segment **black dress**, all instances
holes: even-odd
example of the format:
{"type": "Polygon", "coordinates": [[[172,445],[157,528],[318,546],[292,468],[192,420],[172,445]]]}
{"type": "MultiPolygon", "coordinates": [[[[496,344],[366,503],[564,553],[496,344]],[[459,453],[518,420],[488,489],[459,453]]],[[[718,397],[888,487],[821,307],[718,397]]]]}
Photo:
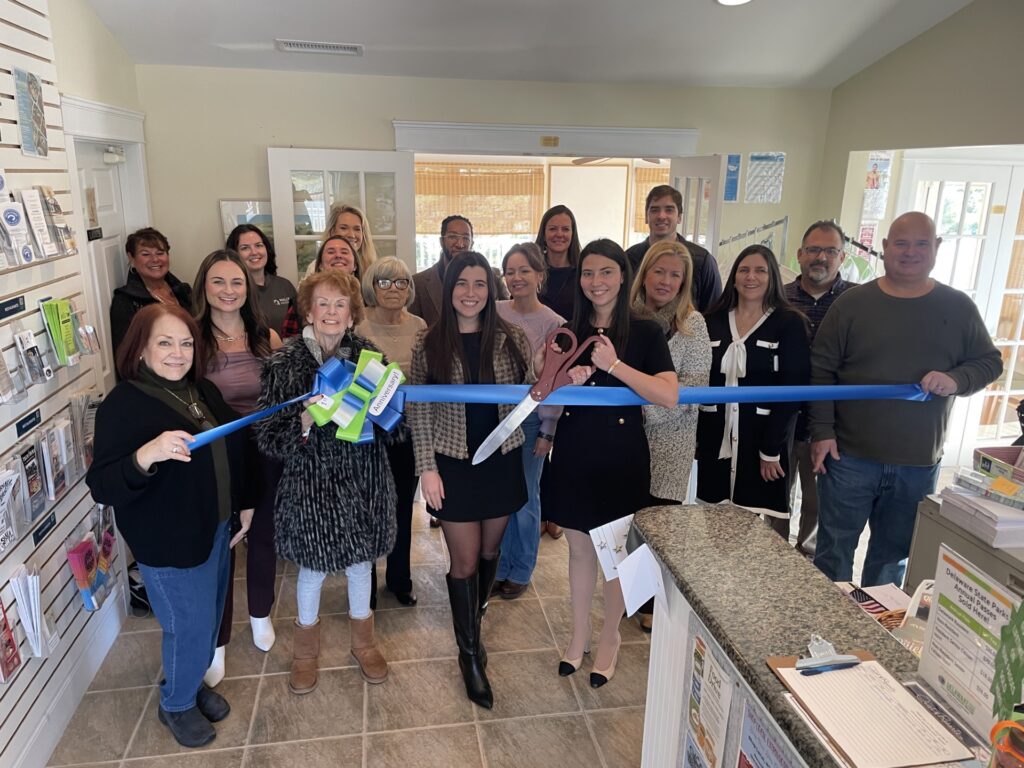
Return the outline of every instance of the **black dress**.
{"type": "MultiPolygon", "coordinates": [[[[632,513],[650,504],[650,458],[641,405],[633,406],[566,406],[560,419],[550,465],[542,476],[542,508],[546,519],[566,528],[586,531],[632,513]]],[[[633,318],[625,351],[617,350],[621,362],[649,375],[675,371],[664,333],[654,321],[633,318]]],[[[586,384],[592,386],[625,386],[621,381],[603,371],[596,371],[586,384]]],[[[585,352],[578,363],[590,364],[589,352],[585,352]]]]}
{"type": "MultiPolygon", "coordinates": [[[[764,508],[782,512],[788,511],[789,461],[796,418],[801,403],[764,403],[739,404],[737,440],[733,447],[736,458],[736,474],[734,487],[730,493],[732,459],[719,459],[729,404],[700,406],[697,433],[698,486],[697,495],[703,501],[713,503],[729,499],[738,505],[764,508]],[[786,476],[781,479],[765,483],[760,474],[760,456],[777,457],[786,476]]],[[[808,384],[810,368],[808,333],[804,317],[795,311],[775,310],[746,338],[746,375],[738,380],[738,386],[790,386],[808,384]]],[[[706,317],[712,348],[711,386],[726,386],[726,376],[722,371],[722,360],[733,340],[728,314],[726,310],[706,317]]]]}
{"type": "MultiPolygon", "coordinates": [[[[445,497],[441,511],[428,506],[431,515],[446,522],[472,522],[511,515],[527,502],[527,490],[523,472],[521,447],[504,454],[499,449],[479,465],[473,466],[470,460],[456,459],[435,452],[435,461],[443,483],[445,497]]],[[[497,404],[466,404],[466,432],[468,450],[471,457],[499,423],[497,404]]],[[[467,383],[479,384],[479,373],[482,333],[460,333],[468,367],[466,374],[467,383]]]]}

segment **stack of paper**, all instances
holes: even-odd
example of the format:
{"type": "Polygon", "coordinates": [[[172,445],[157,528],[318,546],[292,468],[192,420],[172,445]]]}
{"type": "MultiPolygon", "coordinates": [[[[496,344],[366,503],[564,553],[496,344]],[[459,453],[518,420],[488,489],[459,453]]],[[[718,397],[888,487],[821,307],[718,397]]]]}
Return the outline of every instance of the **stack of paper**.
{"type": "Polygon", "coordinates": [[[49,655],[57,646],[60,638],[52,630],[41,606],[40,577],[37,568],[28,569],[24,566],[20,566],[11,578],[11,584],[18,607],[18,614],[33,656],[41,658],[49,655]]]}
{"type": "Polygon", "coordinates": [[[947,519],[996,548],[1015,548],[1024,547],[1024,512],[963,488],[950,486],[942,490],[941,495],[940,514],[947,519]]]}

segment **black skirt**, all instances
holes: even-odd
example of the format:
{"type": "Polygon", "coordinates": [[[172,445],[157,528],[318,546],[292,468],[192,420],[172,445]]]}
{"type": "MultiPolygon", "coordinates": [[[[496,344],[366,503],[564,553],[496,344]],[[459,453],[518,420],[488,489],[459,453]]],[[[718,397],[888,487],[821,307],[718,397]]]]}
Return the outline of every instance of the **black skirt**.
{"type": "MultiPolygon", "coordinates": [[[[503,455],[500,447],[487,460],[474,467],[470,460],[458,459],[435,453],[435,461],[442,480],[445,494],[441,510],[428,509],[433,517],[446,522],[475,522],[509,515],[521,508],[528,498],[522,463],[522,448],[517,448],[503,455]]],[[[465,404],[468,451],[471,457],[499,423],[497,404],[465,404]]],[[[480,354],[480,333],[461,335],[469,366],[469,383],[476,383],[480,354]]]]}

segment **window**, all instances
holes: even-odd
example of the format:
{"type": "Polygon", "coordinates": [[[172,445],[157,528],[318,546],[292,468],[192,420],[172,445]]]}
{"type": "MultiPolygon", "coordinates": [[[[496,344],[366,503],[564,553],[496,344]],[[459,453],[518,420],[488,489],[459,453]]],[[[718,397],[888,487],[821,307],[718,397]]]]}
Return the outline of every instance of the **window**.
{"type": "Polygon", "coordinates": [[[524,164],[416,162],[415,171],[417,269],[421,269],[435,262],[440,248],[438,240],[442,221],[449,215],[460,214],[472,222],[474,234],[474,249],[482,253],[497,267],[506,252],[513,244],[534,239],[545,208],[545,170],[542,164],[524,164]]]}

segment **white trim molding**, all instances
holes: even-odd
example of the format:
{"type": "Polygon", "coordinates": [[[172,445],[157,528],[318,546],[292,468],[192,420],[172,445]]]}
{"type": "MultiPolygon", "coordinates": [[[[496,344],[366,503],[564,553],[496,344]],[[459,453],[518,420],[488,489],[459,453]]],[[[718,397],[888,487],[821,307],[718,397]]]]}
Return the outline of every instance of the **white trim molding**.
{"type": "Polygon", "coordinates": [[[402,121],[394,120],[395,148],[400,151],[470,154],[670,158],[696,154],[699,131],[695,129],[670,129],[489,124],[402,121]]]}
{"type": "Polygon", "coordinates": [[[141,144],[145,142],[144,129],[144,113],[126,109],[63,94],[61,100],[65,133],[76,138],[87,138],[105,141],[120,141],[141,144]]]}

